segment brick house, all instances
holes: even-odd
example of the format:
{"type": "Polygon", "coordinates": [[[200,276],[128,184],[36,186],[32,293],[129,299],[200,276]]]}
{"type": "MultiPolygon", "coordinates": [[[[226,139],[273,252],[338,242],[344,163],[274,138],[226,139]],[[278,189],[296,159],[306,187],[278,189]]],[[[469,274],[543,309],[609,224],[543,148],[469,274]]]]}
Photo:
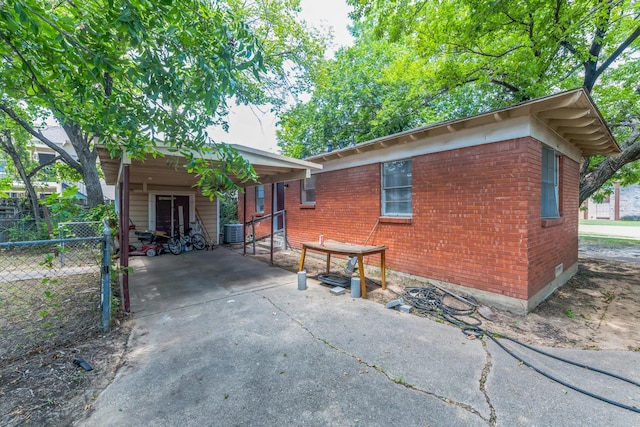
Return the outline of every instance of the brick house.
{"type": "MultiPolygon", "coordinates": [[[[246,218],[271,211],[271,187],[276,189],[277,209],[285,208],[287,240],[296,248],[303,241],[317,241],[321,233],[328,239],[358,244],[387,245],[387,267],[395,271],[439,281],[450,289],[472,295],[486,303],[518,313],[529,312],[576,273],[578,260],[578,190],[581,157],[595,154],[609,155],[620,150],[593,102],[584,90],[577,89],[467,118],[439,123],[314,156],[306,160],[323,165],[322,170],[312,172],[312,178],[247,189],[245,196],[246,218]]],[[[379,257],[372,257],[367,262],[376,265],[379,257]]],[[[244,211],[241,205],[238,212],[242,221],[244,211]]]]}
{"type": "Polygon", "coordinates": [[[636,220],[640,219],[640,185],[636,184],[626,186],[622,186],[616,182],[613,187],[613,191],[610,195],[606,196],[602,202],[597,202],[591,198],[583,204],[583,208],[580,212],[580,219],[596,219],[619,220],[636,220]]]}

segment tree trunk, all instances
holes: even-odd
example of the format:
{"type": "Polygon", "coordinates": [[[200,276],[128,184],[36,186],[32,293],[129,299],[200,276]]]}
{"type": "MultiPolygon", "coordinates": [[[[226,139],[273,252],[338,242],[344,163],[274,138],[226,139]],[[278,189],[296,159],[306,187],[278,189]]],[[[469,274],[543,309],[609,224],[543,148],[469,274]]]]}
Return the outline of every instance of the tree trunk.
{"type": "MultiPolygon", "coordinates": [[[[580,175],[580,180],[579,201],[580,205],[599,189],[609,179],[623,166],[634,161],[640,160],[640,141],[637,141],[637,134],[636,141],[628,145],[623,145],[623,150],[620,154],[607,158],[594,169],[580,175]]],[[[633,133],[640,133],[639,130],[633,133]]]]}
{"type": "Polygon", "coordinates": [[[78,124],[71,122],[66,122],[61,125],[65,130],[77,154],[79,163],[83,166],[81,172],[85,186],[86,186],[88,203],[89,208],[93,208],[105,202],[97,166],[97,151],[91,140],[93,138],[88,134],[84,134],[78,124]]]}
{"type": "Polygon", "coordinates": [[[39,207],[37,194],[31,182],[30,176],[26,171],[23,163],[13,143],[11,132],[8,130],[4,130],[0,139],[0,145],[5,152],[10,156],[22,181],[29,196],[32,212],[38,230],[40,230],[41,224],[40,209],[39,207]]]}

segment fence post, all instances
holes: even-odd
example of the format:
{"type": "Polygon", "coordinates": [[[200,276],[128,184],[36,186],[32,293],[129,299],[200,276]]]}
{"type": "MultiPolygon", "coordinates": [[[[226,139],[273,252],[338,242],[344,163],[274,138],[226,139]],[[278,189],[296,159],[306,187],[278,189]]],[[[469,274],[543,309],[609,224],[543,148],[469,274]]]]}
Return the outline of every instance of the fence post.
{"type": "MultiPolygon", "coordinates": [[[[59,256],[60,268],[64,268],[64,261],[65,245],[63,241],[61,244],[61,250],[59,256]]],[[[59,235],[58,237],[61,241],[64,237],[63,236],[63,226],[62,224],[58,224],[58,233],[59,235]]]]}
{"type": "Polygon", "coordinates": [[[111,271],[110,267],[111,259],[111,231],[106,220],[104,223],[102,261],[102,279],[101,302],[101,315],[100,330],[105,331],[109,330],[111,315],[111,271]]]}

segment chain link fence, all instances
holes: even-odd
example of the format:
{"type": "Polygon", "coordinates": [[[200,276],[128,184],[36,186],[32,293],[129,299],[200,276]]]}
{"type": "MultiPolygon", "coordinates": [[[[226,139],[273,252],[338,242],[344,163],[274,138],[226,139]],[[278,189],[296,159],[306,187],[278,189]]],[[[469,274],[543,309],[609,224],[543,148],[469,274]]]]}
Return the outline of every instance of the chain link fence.
{"type": "Polygon", "coordinates": [[[27,219],[19,218],[21,219],[9,218],[0,218],[0,243],[4,242],[33,240],[39,234],[35,220],[31,219],[27,219]]]}
{"type": "Polygon", "coordinates": [[[30,352],[37,352],[63,344],[78,342],[98,329],[105,329],[109,326],[111,302],[109,265],[110,261],[110,237],[107,229],[103,234],[101,223],[69,223],[60,225],[62,239],[0,243],[0,336],[2,340],[0,347],[0,367],[30,352]]]}

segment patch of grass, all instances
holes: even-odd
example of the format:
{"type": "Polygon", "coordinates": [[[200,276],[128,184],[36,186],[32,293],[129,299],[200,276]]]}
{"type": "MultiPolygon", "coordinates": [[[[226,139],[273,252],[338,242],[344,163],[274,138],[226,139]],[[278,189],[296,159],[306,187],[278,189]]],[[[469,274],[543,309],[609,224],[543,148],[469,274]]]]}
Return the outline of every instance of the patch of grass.
{"type": "Polygon", "coordinates": [[[394,383],[402,385],[406,385],[407,384],[403,377],[404,376],[397,376],[399,377],[395,377],[392,379],[394,383]]]}
{"type": "Polygon", "coordinates": [[[579,220],[579,224],[586,225],[594,225],[617,226],[627,226],[640,227],[640,221],[634,221],[612,220],[579,220]]]}
{"type": "Polygon", "coordinates": [[[579,243],[582,244],[592,245],[610,249],[623,249],[632,247],[636,247],[640,245],[640,241],[631,239],[598,236],[592,235],[579,235],[579,243]]]}
{"type": "Polygon", "coordinates": [[[572,309],[568,309],[566,312],[567,317],[571,318],[571,319],[575,318],[575,314],[572,309]]]}

